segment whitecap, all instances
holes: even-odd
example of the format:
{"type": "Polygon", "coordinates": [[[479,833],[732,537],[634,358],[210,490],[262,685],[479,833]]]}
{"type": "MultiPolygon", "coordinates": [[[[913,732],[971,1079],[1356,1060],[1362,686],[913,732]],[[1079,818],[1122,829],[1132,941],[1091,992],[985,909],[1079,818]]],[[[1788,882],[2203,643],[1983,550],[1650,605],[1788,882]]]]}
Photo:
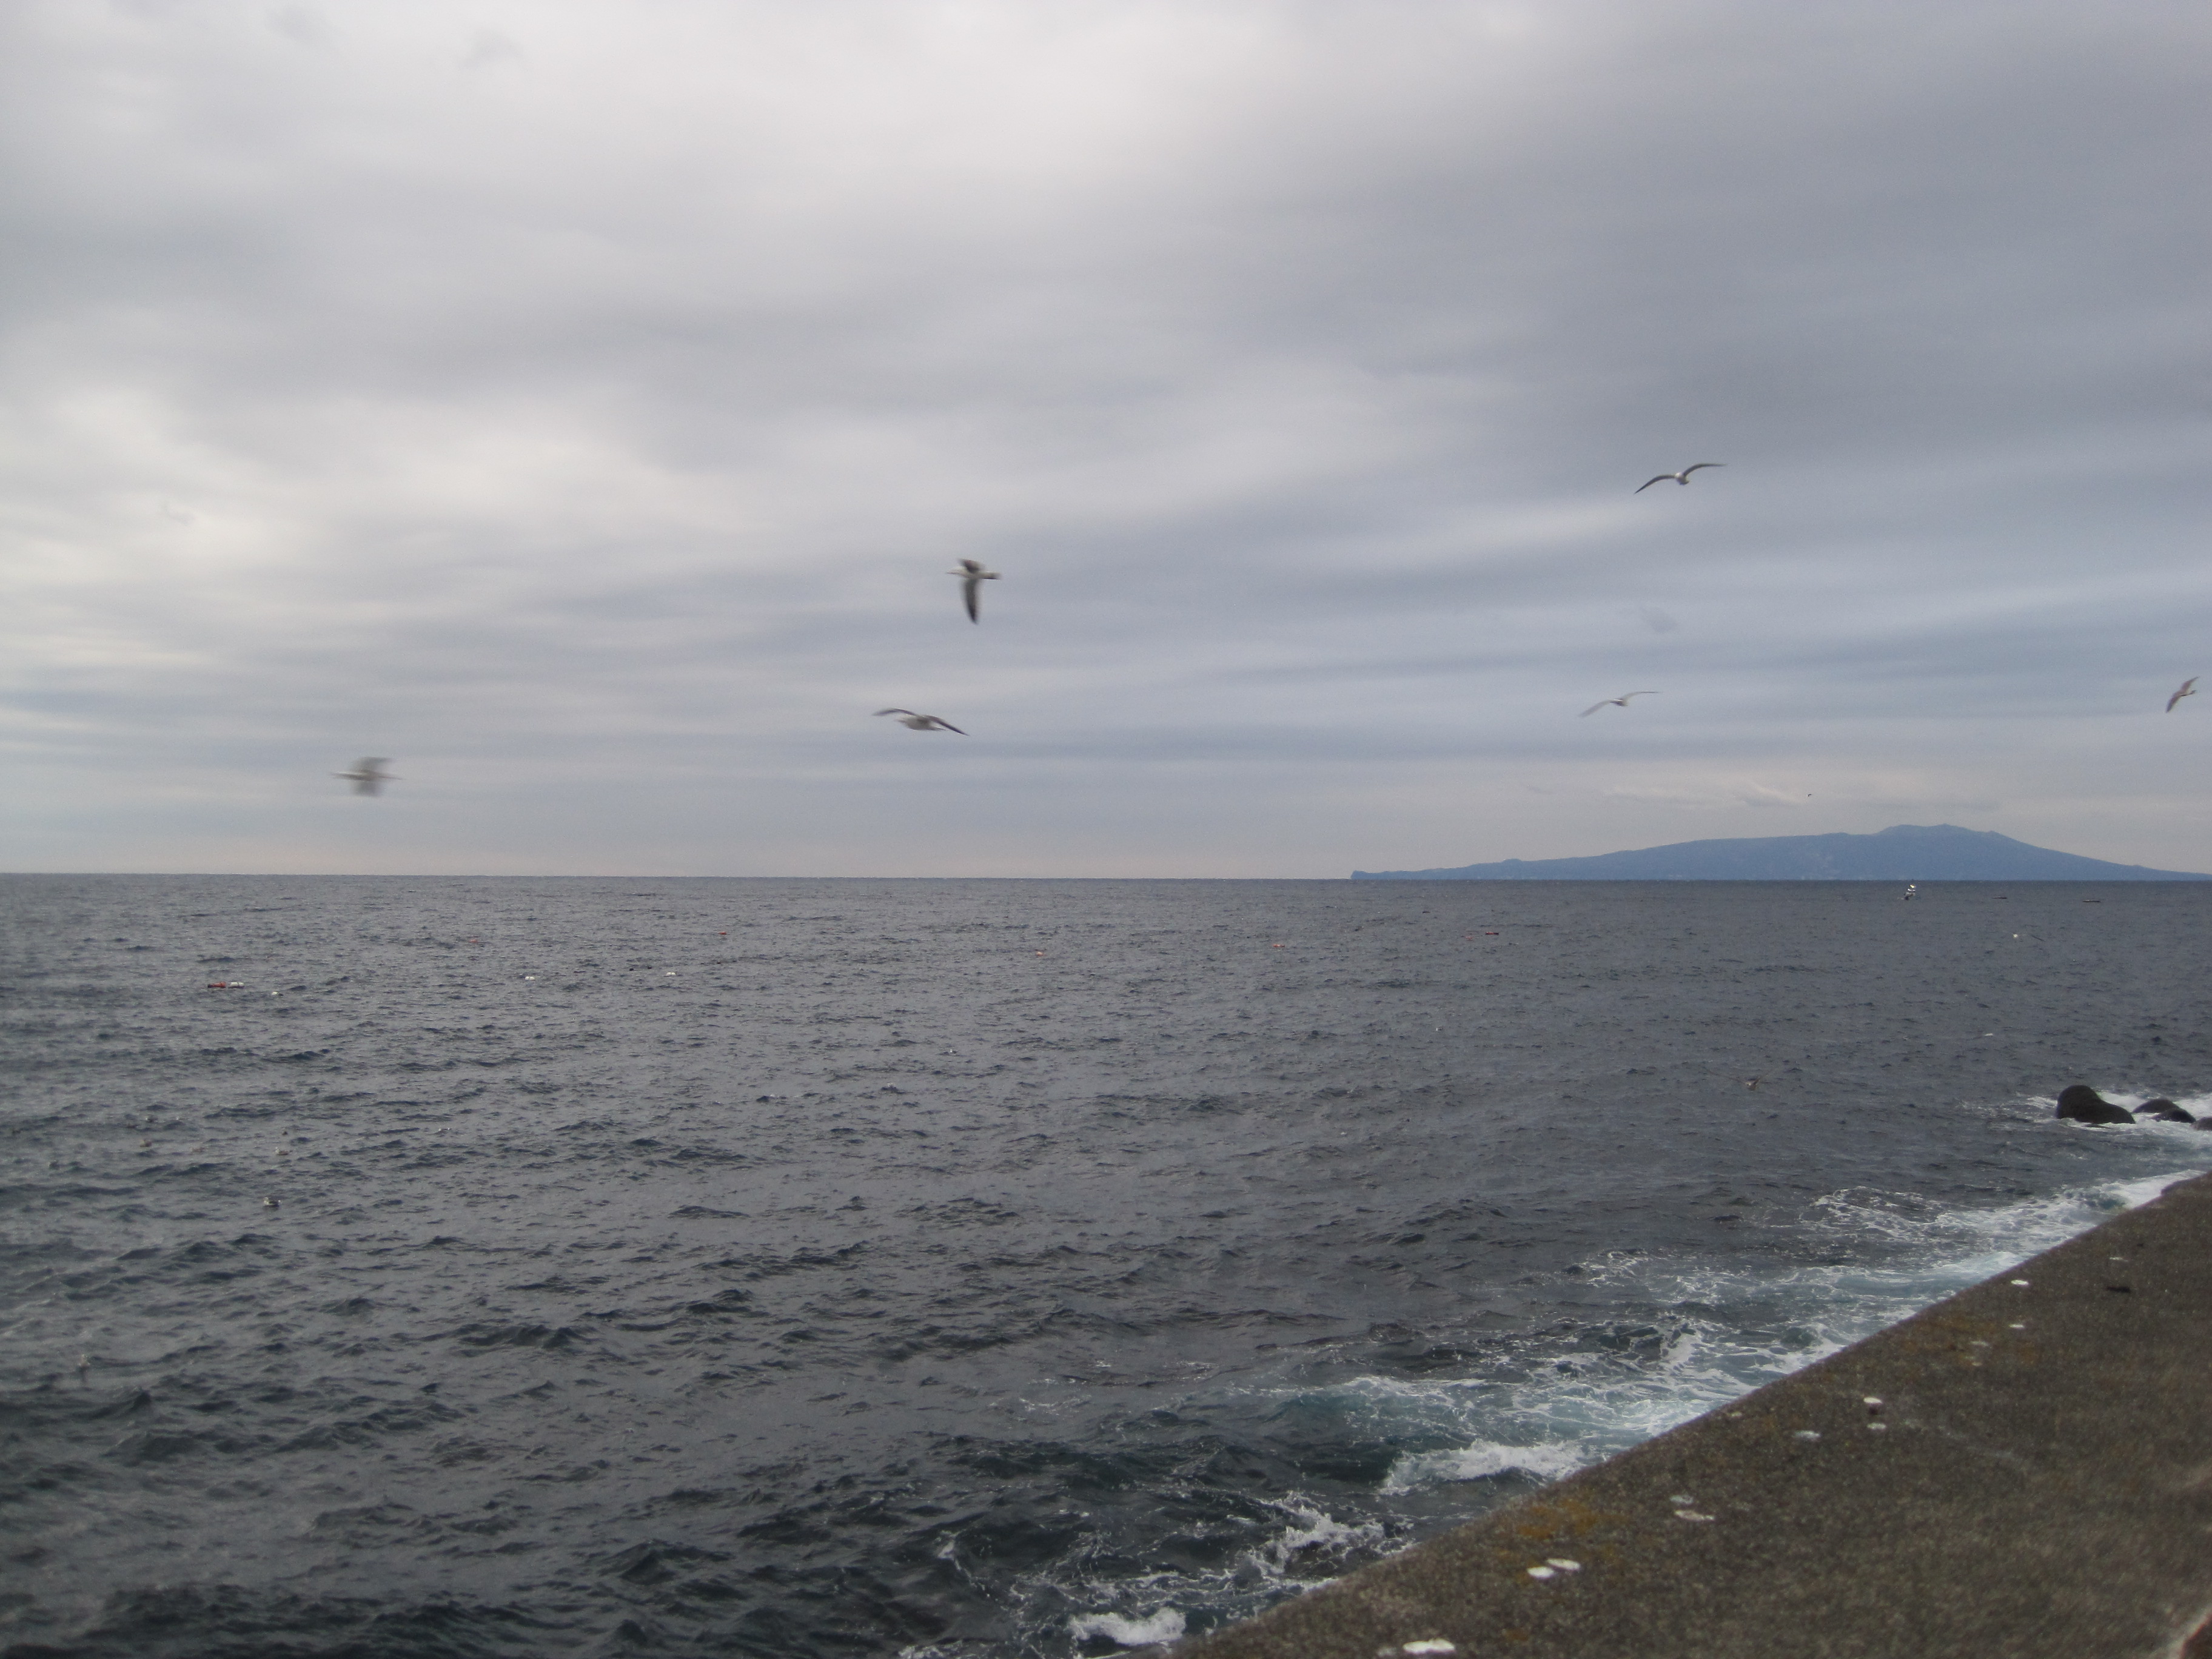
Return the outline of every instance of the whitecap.
{"type": "Polygon", "coordinates": [[[1480,1439],[1465,1446],[1407,1455],[1396,1460],[1380,1490],[1393,1494],[1433,1484],[1468,1481],[1518,1472],[1547,1481],[1560,1479],[1591,1461],[1590,1455],[1575,1443],[1561,1441],[1530,1446],[1509,1445],[1480,1439]]]}
{"type": "Polygon", "coordinates": [[[1762,1270],[1674,1264],[1646,1258],[1604,1265],[1587,1275],[1643,1304],[1646,1319],[1581,1328],[1567,1349],[1538,1340],[1481,1362],[1471,1374],[1450,1380],[1364,1377],[1326,1391],[1340,1402],[1359,1401],[1379,1431],[1417,1444],[1395,1459],[1380,1489],[1385,1494],[1516,1474],[1544,1481],[1562,1478],[1838,1351],[1966,1286],[1984,1281],[2126,1209],[2148,1201],[2193,1170],[2140,1179],[2108,1182],[1984,1209],[1936,1209],[1885,1194],[1834,1194],[1814,1206],[1814,1229],[1873,1237],[1887,1247],[1881,1261],[1762,1270]]]}
{"type": "Polygon", "coordinates": [[[1141,1620],[1113,1613],[1081,1614],[1070,1620],[1070,1631],[1078,1640],[1103,1636],[1126,1648],[1140,1648],[1179,1639],[1185,1632],[1185,1614],[1172,1607],[1161,1608],[1141,1620]]]}
{"type": "Polygon", "coordinates": [[[1294,1498],[1268,1502],[1267,1505],[1288,1517],[1291,1524],[1244,1555],[1248,1564],[1269,1577],[1286,1577],[1295,1559],[1310,1559],[1312,1554],[1339,1555],[1381,1543],[1384,1530],[1379,1521],[1348,1525],[1311,1503],[1294,1498]]]}

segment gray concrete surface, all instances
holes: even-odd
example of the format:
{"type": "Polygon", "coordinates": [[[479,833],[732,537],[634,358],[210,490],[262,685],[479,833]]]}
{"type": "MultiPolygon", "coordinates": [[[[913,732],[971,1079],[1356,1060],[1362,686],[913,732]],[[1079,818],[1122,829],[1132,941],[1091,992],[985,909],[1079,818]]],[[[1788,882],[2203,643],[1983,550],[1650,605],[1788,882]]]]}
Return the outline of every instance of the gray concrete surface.
{"type": "Polygon", "coordinates": [[[2202,1177],[1784,1380],[1489,1516],[1237,1626],[1175,1645],[1175,1659],[1358,1659],[1424,1651],[1489,1659],[1886,1659],[1966,1655],[2036,1659],[2212,1659],[2212,1176],[2202,1177]],[[1577,1565],[1532,1577],[1553,1558],[1577,1565]]]}

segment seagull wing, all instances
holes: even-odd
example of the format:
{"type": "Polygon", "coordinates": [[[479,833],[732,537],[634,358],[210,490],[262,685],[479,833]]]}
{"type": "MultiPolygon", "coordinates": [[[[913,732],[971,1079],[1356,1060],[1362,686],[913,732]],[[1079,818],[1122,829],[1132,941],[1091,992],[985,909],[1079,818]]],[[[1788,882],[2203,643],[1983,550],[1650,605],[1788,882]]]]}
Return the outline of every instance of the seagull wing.
{"type": "Polygon", "coordinates": [[[979,623],[980,575],[970,573],[963,579],[963,595],[966,611],[972,623],[979,623]]]}
{"type": "Polygon", "coordinates": [[[937,726],[960,735],[967,735],[963,730],[937,717],[931,717],[937,726]]]}
{"type": "Polygon", "coordinates": [[[2171,713],[2181,699],[2194,693],[2193,689],[2197,683],[2197,676],[2184,682],[2180,688],[2170,697],[2166,708],[2166,712],[2171,713]]]}
{"type": "Polygon", "coordinates": [[[1626,706],[1629,699],[1636,696],[1652,695],[1657,695],[1657,691],[1650,690],[1640,690],[1624,695],[1620,701],[1622,706],[1626,706]]]}
{"type": "Polygon", "coordinates": [[[1728,464],[1707,463],[1697,463],[1684,469],[1679,478],[1686,482],[1687,475],[1699,470],[1725,466],[1728,464]]]}
{"type": "Polygon", "coordinates": [[[1604,707],[1609,706],[1613,700],[1608,699],[1592,705],[1581,712],[1581,717],[1587,717],[1597,712],[1604,707]]]}
{"type": "Polygon", "coordinates": [[[874,712],[877,717],[890,715],[913,715],[915,712],[908,709],[896,708],[887,708],[874,712]]]}
{"type": "Polygon", "coordinates": [[[1638,486],[1637,490],[1631,493],[1641,493],[1657,483],[1676,478],[1676,475],[1669,473],[1659,475],[1647,481],[1644,484],[1638,486]]]}

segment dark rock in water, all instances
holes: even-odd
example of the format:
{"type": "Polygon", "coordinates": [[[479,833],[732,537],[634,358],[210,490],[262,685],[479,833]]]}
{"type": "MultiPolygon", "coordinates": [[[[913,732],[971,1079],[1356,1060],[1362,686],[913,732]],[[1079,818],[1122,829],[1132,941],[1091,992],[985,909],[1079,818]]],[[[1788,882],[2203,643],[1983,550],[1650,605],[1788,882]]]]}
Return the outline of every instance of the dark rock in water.
{"type": "Polygon", "coordinates": [[[2191,1122],[2198,1121],[2195,1115],[2167,1098],[2159,1097],[2144,1103],[2135,1109],[2138,1118],[2146,1117],[2158,1121],[2191,1122]]]}
{"type": "Polygon", "coordinates": [[[2059,1118],[2081,1121],[2094,1125],[2134,1123],[2136,1115],[2126,1109],[2106,1101],[2096,1091],[2086,1085],[2076,1084],[2063,1090],[2058,1097],[2056,1114],[2059,1118]]]}

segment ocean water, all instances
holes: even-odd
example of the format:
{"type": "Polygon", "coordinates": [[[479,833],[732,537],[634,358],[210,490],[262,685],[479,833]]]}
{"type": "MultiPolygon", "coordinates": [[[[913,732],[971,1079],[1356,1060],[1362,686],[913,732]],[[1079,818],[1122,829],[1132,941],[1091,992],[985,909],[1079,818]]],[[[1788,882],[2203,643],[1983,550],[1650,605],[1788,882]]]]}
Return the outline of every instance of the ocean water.
{"type": "Polygon", "coordinates": [[[2212,1065],[2197,975],[2212,896],[2205,886],[1832,884],[629,880],[16,877],[0,879],[6,1074],[0,1127],[0,1651],[12,1656],[710,1655],[961,1656],[1114,1655],[1249,1613],[1674,1425],[2212,1166],[2212,1134],[2176,1124],[2093,1130],[2052,1119],[2067,1083],[2212,1107],[2212,1065]]]}

